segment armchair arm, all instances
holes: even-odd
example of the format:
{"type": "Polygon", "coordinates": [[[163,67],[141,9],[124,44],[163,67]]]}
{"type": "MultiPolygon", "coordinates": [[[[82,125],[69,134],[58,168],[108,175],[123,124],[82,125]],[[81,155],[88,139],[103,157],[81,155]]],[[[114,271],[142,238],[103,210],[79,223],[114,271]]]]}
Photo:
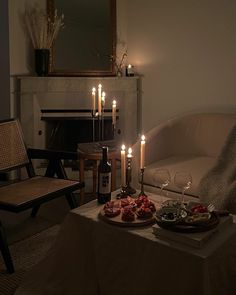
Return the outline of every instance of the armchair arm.
{"type": "Polygon", "coordinates": [[[77,160],[78,158],[78,153],[76,152],[61,151],[45,149],[39,149],[29,148],[27,149],[28,157],[31,159],[40,159],[57,160],[64,159],[77,160]]]}

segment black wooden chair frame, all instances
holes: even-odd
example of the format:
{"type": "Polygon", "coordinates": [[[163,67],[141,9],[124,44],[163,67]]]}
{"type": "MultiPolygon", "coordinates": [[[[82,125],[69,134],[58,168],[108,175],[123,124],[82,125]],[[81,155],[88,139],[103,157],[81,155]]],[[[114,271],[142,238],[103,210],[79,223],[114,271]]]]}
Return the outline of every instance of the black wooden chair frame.
{"type": "MultiPolygon", "coordinates": [[[[77,160],[78,156],[77,152],[70,152],[50,150],[34,149],[25,147],[27,152],[28,159],[28,163],[19,166],[19,165],[5,169],[1,169],[1,172],[6,172],[23,167],[25,167],[27,171],[28,177],[32,179],[36,176],[33,165],[31,159],[47,159],[48,163],[45,175],[45,177],[50,178],[54,178],[55,174],[59,179],[68,179],[64,168],[62,164],[62,160],[68,159],[73,160],[77,160]]],[[[71,209],[75,209],[78,205],[74,196],[73,191],[80,189],[84,187],[84,182],[74,181],[68,180],[68,186],[58,188],[42,197],[33,199],[24,203],[15,206],[10,203],[1,202],[1,194],[0,197],[0,210],[4,210],[17,213],[32,208],[31,217],[35,217],[40,207],[40,205],[53,199],[61,196],[65,196],[71,209]]],[[[14,273],[14,267],[8,246],[6,235],[3,226],[0,220],[0,248],[8,273],[14,273]]],[[[1,121],[0,124],[9,122],[14,121],[18,124],[20,123],[16,120],[13,119],[5,121],[1,121]]],[[[7,183],[5,187],[11,186],[12,185],[7,183]]],[[[20,184],[24,181],[19,181],[20,184]]]]}

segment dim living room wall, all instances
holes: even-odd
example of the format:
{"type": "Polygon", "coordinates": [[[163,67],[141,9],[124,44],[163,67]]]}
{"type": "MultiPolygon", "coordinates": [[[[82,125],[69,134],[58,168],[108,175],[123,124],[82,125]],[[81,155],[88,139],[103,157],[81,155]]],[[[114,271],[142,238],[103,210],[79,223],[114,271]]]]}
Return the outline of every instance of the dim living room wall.
{"type": "MultiPolygon", "coordinates": [[[[236,1],[226,0],[146,0],[117,0],[117,15],[118,41],[125,41],[128,48],[128,56],[127,61],[135,66],[135,70],[142,76],[142,129],[146,131],[165,119],[184,113],[199,111],[226,111],[234,112],[236,108],[236,101],[235,97],[236,89],[235,76],[236,60],[235,56],[236,50],[236,1]]],[[[11,75],[16,75],[32,73],[32,65],[33,55],[25,39],[25,35],[19,21],[19,12],[24,11],[25,0],[9,0],[11,75]]],[[[46,1],[37,0],[42,6],[46,1]]]]}
{"type": "Polygon", "coordinates": [[[215,111],[236,112],[236,85],[235,80],[236,58],[236,1],[226,0],[146,0],[128,0],[127,5],[126,17],[127,25],[127,39],[129,60],[143,77],[142,81],[143,129],[147,131],[158,123],[171,117],[185,113],[201,111],[215,111]]]}

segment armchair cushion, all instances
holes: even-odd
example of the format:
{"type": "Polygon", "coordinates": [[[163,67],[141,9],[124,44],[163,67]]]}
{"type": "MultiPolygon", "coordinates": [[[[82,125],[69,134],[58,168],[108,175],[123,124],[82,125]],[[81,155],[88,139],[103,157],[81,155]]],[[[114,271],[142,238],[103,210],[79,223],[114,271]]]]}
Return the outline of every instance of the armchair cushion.
{"type": "Polygon", "coordinates": [[[144,183],[149,186],[154,186],[158,185],[154,183],[153,177],[155,169],[159,168],[166,169],[170,172],[171,178],[172,180],[168,187],[168,190],[171,191],[180,193],[180,190],[174,185],[173,181],[176,171],[187,171],[191,172],[193,182],[190,189],[186,193],[193,196],[198,197],[198,186],[201,179],[206,172],[212,168],[216,160],[215,157],[202,157],[186,155],[181,156],[174,156],[154,162],[146,167],[145,172],[144,179],[144,183]]]}

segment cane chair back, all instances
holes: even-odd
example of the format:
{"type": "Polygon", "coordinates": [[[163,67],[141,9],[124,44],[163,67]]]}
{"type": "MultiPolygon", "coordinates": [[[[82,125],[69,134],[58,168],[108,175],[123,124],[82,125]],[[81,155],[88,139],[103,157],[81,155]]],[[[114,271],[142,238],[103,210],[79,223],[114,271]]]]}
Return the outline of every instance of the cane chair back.
{"type": "Polygon", "coordinates": [[[14,169],[29,164],[29,160],[27,155],[27,151],[24,142],[23,138],[23,134],[20,126],[18,120],[12,120],[10,121],[4,121],[0,122],[0,171],[6,171],[14,169]]]}

